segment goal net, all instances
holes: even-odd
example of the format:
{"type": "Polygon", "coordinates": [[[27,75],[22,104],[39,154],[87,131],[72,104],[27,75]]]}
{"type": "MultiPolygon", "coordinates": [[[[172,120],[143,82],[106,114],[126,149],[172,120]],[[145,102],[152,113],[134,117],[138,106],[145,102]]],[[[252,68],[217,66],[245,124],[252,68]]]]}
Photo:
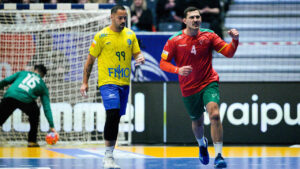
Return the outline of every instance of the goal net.
{"type": "MultiPolygon", "coordinates": [[[[20,70],[32,70],[35,64],[44,64],[48,69],[47,75],[44,79],[48,88],[51,101],[51,105],[55,127],[60,135],[60,143],[103,143],[103,132],[105,120],[105,110],[102,104],[100,94],[97,87],[97,65],[95,62],[89,81],[89,87],[88,98],[82,97],[79,91],[82,83],[83,75],[83,69],[89,50],[90,46],[95,34],[104,27],[110,24],[110,9],[88,10],[29,10],[0,10],[0,80],[20,70]]],[[[0,143],[27,143],[28,132],[30,128],[27,116],[18,109],[17,109],[4,124],[0,130],[0,143]]],[[[127,106],[127,114],[121,118],[118,143],[125,144],[130,144],[131,140],[131,130],[132,110],[131,106],[127,106]]],[[[49,129],[49,125],[44,115],[43,109],[38,98],[41,112],[38,136],[38,140],[40,144],[45,144],[45,136],[49,129]]],[[[2,98],[7,87],[0,91],[0,98],[2,98]]]]}

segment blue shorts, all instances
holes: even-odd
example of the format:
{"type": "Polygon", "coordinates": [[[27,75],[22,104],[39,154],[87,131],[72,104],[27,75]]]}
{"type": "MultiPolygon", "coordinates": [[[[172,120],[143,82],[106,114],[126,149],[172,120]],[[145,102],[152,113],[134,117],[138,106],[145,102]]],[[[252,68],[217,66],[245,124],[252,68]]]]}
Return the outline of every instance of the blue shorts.
{"type": "Polygon", "coordinates": [[[104,105],[104,106],[106,110],[115,109],[120,109],[120,116],[125,115],[126,111],[127,103],[128,101],[129,87],[128,85],[124,86],[120,86],[112,84],[107,84],[109,85],[104,85],[100,87],[100,91],[104,105]]]}

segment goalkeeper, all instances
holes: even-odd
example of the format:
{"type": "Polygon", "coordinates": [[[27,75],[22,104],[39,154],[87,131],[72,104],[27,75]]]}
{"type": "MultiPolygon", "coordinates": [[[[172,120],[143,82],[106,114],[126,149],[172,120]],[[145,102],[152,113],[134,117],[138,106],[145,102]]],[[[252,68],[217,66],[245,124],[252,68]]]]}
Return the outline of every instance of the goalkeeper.
{"type": "Polygon", "coordinates": [[[20,71],[0,81],[0,89],[2,89],[7,85],[12,84],[7,90],[0,104],[0,127],[5,122],[14,111],[17,107],[29,116],[30,129],[28,137],[28,147],[39,147],[37,140],[37,136],[38,128],[40,113],[39,108],[35,100],[36,100],[39,95],[44,109],[45,115],[49,123],[51,132],[55,132],[52,114],[51,110],[48,89],[45,83],[42,78],[46,75],[47,71],[46,67],[42,64],[34,66],[34,71],[20,71]]]}

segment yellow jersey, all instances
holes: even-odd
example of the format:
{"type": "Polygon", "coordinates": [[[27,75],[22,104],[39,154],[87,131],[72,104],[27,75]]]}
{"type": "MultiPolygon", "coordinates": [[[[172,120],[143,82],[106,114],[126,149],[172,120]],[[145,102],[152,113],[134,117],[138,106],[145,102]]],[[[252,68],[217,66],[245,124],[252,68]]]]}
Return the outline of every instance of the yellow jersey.
{"type": "Polygon", "coordinates": [[[104,28],[96,34],[89,50],[91,55],[97,58],[98,62],[98,87],[108,84],[113,84],[122,86],[123,85],[129,85],[130,81],[131,67],[131,61],[133,54],[136,54],[140,52],[140,48],[135,33],[131,30],[125,27],[121,32],[115,32],[111,30],[109,26],[104,28]]]}

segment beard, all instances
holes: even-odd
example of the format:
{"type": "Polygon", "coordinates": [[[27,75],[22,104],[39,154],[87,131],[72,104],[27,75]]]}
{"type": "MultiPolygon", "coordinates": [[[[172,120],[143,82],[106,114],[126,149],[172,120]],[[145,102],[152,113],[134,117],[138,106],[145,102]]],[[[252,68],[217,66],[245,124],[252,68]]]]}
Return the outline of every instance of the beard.
{"type": "Polygon", "coordinates": [[[125,25],[126,24],[120,24],[118,27],[118,28],[120,31],[124,29],[125,25]]]}

